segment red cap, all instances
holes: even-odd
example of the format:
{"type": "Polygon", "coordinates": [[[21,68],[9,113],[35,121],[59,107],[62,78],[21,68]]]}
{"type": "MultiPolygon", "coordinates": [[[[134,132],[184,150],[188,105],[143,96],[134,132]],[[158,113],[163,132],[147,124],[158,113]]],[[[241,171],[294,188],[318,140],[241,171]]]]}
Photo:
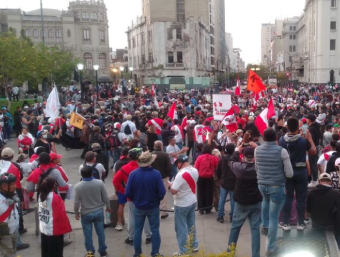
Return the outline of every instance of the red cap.
{"type": "Polygon", "coordinates": [[[51,153],[49,154],[50,156],[51,161],[57,159],[61,159],[62,157],[62,155],[59,155],[55,153],[51,153]]]}
{"type": "Polygon", "coordinates": [[[197,111],[196,113],[197,115],[201,115],[201,111],[197,111]]]}

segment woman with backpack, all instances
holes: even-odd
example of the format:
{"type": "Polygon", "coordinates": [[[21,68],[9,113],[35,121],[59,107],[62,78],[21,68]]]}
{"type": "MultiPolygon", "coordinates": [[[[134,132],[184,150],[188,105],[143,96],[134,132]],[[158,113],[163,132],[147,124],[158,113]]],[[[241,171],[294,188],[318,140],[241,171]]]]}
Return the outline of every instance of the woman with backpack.
{"type": "Polygon", "coordinates": [[[41,234],[41,257],[63,257],[64,239],[64,234],[68,233],[72,231],[71,227],[70,222],[66,213],[65,206],[63,201],[59,195],[54,192],[56,190],[57,186],[56,180],[52,177],[46,177],[42,182],[40,186],[39,205],[39,226],[41,234]]]}
{"type": "Polygon", "coordinates": [[[212,150],[210,145],[204,145],[202,150],[202,154],[196,159],[195,166],[199,173],[199,177],[197,183],[197,199],[198,207],[200,214],[204,214],[204,212],[207,214],[211,212],[213,200],[214,180],[214,173],[217,167],[219,158],[211,154],[212,150]]]}

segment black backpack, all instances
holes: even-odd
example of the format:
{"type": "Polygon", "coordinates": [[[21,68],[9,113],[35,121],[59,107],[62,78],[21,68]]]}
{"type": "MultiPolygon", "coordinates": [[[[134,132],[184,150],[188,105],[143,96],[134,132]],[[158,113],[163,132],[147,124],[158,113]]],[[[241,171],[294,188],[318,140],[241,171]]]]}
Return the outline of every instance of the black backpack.
{"type": "Polygon", "coordinates": [[[106,141],[109,148],[109,149],[114,148],[120,147],[121,143],[118,137],[118,132],[114,131],[115,132],[112,132],[110,136],[106,139],[108,140],[106,141]]]}
{"type": "Polygon", "coordinates": [[[98,170],[97,171],[96,167],[98,163],[95,163],[91,166],[84,164],[84,166],[92,167],[91,168],[92,170],[92,174],[93,178],[98,179],[100,180],[101,178],[100,179],[100,174],[98,170]]]}
{"type": "Polygon", "coordinates": [[[127,124],[124,129],[124,134],[128,135],[132,134],[132,132],[130,126],[127,124]]]}
{"type": "MultiPolygon", "coordinates": [[[[39,198],[40,192],[40,187],[44,179],[47,178],[54,168],[50,168],[48,169],[40,175],[38,183],[37,192],[37,198],[39,198]]],[[[43,171],[41,168],[40,169],[43,171]]]]}

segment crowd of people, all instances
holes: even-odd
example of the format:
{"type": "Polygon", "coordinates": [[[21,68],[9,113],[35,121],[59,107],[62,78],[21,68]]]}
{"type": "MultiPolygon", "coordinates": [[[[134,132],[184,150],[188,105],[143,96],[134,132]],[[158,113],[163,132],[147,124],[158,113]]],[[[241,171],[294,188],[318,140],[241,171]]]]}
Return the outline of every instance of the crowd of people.
{"type": "Polygon", "coordinates": [[[160,256],[161,241],[160,220],[169,217],[169,211],[174,205],[174,221],[178,250],[172,256],[179,256],[199,251],[195,221],[197,210],[200,215],[216,215],[216,222],[230,222],[230,234],[226,250],[237,244],[240,231],[246,219],[249,219],[251,234],[251,257],[260,257],[260,233],[268,237],[266,256],[277,256],[280,249],[276,246],[278,227],[287,232],[293,227],[302,232],[312,222],[313,229],[333,231],[335,238],[340,246],[340,200],[339,185],[340,163],[340,94],[325,86],[303,85],[294,87],[290,85],[269,89],[257,96],[244,90],[240,96],[232,96],[232,103],[241,109],[237,115],[237,129],[231,129],[214,119],[211,97],[212,89],[170,90],[160,90],[156,86],[126,89],[106,84],[99,87],[99,100],[95,91],[90,89],[84,96],[73,86],[61,90],[60,97],[62,104],[58,118],[52,119],[44,115],[45,103],[37,101],[31,105],[26,102],[11,115],[4,106],[0,115],[1,137],[0,185],[0,255],[6,257],[30,246],[21,242],[20,236],[27,231],[24,226],[23,213],[31,212],[30,201],[38,201],[41,250],[41,257],[63,257],[63,247],[71,243],[67,236],[72,230],[63,202],[71,197],[67,173],[61,164],[62,156],[57,154],[57,144],[61,144],[67,150],[82,149],[79,171],[81,181],[74,186],[74,207],[75,219],[81,220],[87,257],[93,257],[96,251],[92,242],[92,227],[94,226],[98,239],[100,256],[108,256],[104,227],[113,212],[117,212],[118,220],[114,230],[123,231],[124,223],[124,209],[127,205],[127,234],[125,243],[134,247],[134,257],[139,257],[142,253],[141,239],[143,229],[146,237],[145,244],[152,244],[151,257],[160,256]],[[267,128],[261,135],[255,121],[272,98],[276,115],[268,120],[267,128]],[[112,211],[104,182],[112,180],[119,208],[112,211]],[[12,128],[17,136],[18,159],[14,162],[15,150],[5,146],[10,138],[12,128]],[[82,130],[74,125],[70,117],[73,112],[83,115],[84,119],[82,130]],[[176,113],[169,116],[169,110],[176,101],[176,113]],[[225,205],[227,199],[230,203],[230,211],[226,216],[225,205]],[[13,122],[6,133],[5,121],[13,122]],[[291,216],[292,211],[297,213],[297,218],[291,216]],[[79,103],[83,97],[87,103],[79,103]]]}

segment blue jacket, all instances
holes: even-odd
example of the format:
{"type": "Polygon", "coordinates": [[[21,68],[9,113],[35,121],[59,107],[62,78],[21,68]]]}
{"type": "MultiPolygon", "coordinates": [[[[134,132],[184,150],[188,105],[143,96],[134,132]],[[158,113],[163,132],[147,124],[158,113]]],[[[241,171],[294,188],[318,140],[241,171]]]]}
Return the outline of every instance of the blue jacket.
{"type": "Polygon", "coordinates": [[[134,204],[137,209],[146,210],[151,210],[156,208],[160,206],[160,202],[164,197],[166,192],[160,172],[156,170],[151,167],[140,167],[131,173],[129,177],[125,191],[125,196],[131,200],[134,204]]]}

